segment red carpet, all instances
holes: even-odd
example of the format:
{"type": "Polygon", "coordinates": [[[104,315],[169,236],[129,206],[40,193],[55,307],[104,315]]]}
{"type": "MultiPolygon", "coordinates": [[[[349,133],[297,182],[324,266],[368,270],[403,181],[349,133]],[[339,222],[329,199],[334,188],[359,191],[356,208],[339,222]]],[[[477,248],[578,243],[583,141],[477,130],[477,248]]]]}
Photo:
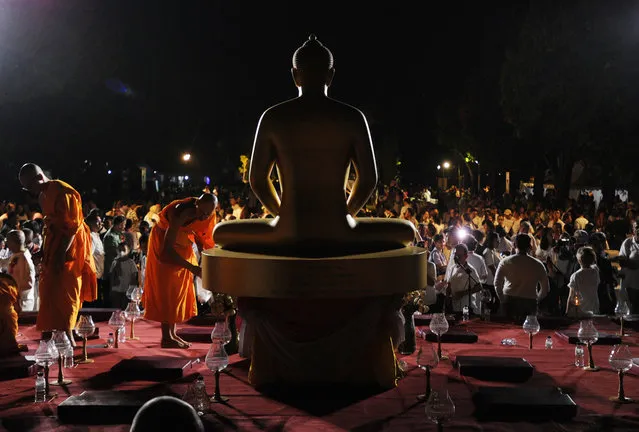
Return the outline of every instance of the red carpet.
{"type": "MultiPolygon", "coordinates": [[[[479,423],[473,416],[472,392],[479,385],[505,385],[462,378],[449,361],[442,363],[433,371],[433,385],[435,389],[447,386],[457,408],[455,416],[445,430],[524,431],[639,430],[639,404],[617,406],[607,400],[617,392],[617,376],[608,363],[609,346],[593,347],[595,362],[603,369],[595,373],[586,372],[573,366],[574,346],[562,341],[550,331],[543,331],[536,337],[533,351],[527,349],[527,338],[521,329],[490,323],[472,322],[468,327],[480,336],[477,344],[444,344],[444,351],[453,355],[517,356],[526,358],[535,368],[535,375],[522,386],[559,386],[571,395],[580,407],[578,416],[570,423],[479,423]],[[515,347],[504,347],[499,343],[505,337],[515,337],[519,344],[515,347]],[[554,350],[544,350],[544,339],[549,334],[553,335],[554,350]]],[[[211,405],[214,411],[204,419],[216,423],[225,430],[322,431],[352,430],[357,431],[405,431],[436,430],[424,415],[424,403],[416,402],[416,396],[424,391],[424,372],[416,368],[414,355],[402,358],[408,363],[408,374],[396,389],[357,401],[347,401],[345,395],[337,394],[329,400],[313,400],[315,395],[306,395],[291,403],[266,398],[247,384],[248,361],[237,356],[231,356],[230,372],[221,376],[222,393],[231,398],[227,405],[211,405]]],[[[56,418],[56,407],[69,395],[92,389],[107,389],[126,390],[156,387],[159,392],[183,395],[193,374],[201,373],[205,376],[208,392],[213,394],[214,382],[212,374],[201,362],[188,371],[189,377],[179,383],[163,384],[139,381],[114,384],[106,372],[120,360],[137,355],[175,356],[204,359],[209,345],[196,343],[190,350],[163,350],[158,347],[160,328],[154,323],[139,321],[136,325],[136,333],[142,340],[124,343],[119,349],[89,348],[89,355],[96,362],[65,370],[65,377],[74,381],[67,389],[51,387],[60,394],[51,404],[33,404],[34,377],[0,382],[0,430],[19,431],[126,431],[129,425],[96,427],[60,425],[56,418]]],[[[35,352],[37,334],[33,326],[21,326],[21,343],[28,343],[30,356],[35,352]]],[[[627,397],[639,399],[639,379],[633,368],[625,379],[627,397]]],[[[634,355],[639,357],[636,337],[629,337],[625,342],[630,344],[634,355]]],[[[618,328],[603,320],[595,324],[612,333],[618,328]]],[[[110,331],[104,322],[96,324],[105,327],[100,333],[104,338],[110,331]]],[[[53,366],[51,376],[57,376],[57,366],[53,366]]],[[[88,345],[103,343],[96,339],[88,345]]]]}

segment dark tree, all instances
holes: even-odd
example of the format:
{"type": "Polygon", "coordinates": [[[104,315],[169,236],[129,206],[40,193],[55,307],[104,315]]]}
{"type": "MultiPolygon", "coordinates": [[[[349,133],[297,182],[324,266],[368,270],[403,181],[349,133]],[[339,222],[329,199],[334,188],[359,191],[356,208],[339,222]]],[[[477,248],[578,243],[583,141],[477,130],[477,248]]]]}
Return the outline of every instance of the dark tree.
{"type": "MultiPolygon", "coordinates": [[[[585,0],[578,2],[560,2],[549,0],[531,1],[529,11],[521,30],[517,49],[509,53],[502,69],[501,85],[502,105],[506,120],[514,126],[517,135],[528,149],[535,167],[537,181],[547,167],[552,171],[560,200],[568,197],[574,162],[584,161],[590,173],[599,173],[601,177],[595,180],[607,190],[632,181],[627,162],[636,150],[628,143],[636,138],[636,108],[639,101],[635,72],[639,65],[635,55],[639,37],[636,21],[636,2],[602,2],[594,0],[585,0]]],[[[537,197],[543,182],[535,181],[537,197]]]]}

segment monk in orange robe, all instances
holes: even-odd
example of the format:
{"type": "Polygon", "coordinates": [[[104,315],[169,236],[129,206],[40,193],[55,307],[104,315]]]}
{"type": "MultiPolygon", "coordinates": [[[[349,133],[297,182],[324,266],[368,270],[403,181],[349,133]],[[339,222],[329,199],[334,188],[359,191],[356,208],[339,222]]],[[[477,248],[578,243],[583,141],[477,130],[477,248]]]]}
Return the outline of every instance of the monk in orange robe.
{"type": "Polygon", "coordinates": [[[89,227],[84,221],[80,194],[71,186],[63,181],[48,179],[39,166],[29,163],[22,166],[19,175],[19,179],[24,189],[33,194],[38,194],[40,204],[44,217],[43,244],[41,250],[41,273],[39,286],[40,306],[36,324],[37,329],[44,332],[55,330],[67,330],[70,341],[74,344],[72,332],[83,301],[94,301],[97,297],[97,282],[95,266],[92,253],[92,243],[89,227]]]}
{"type": "Polygon", "coordinates": [[[15,307],[19,305],[18,287],[15,280],[9,274],[0,273],[0,357],[18,353],[18,344],[16,340],[18,332],[18,314],[15,307]]]}
{"type": "Polygon", "coordinates": [[[201,268],[198,264],[193,247],[194,242],[201,251],[213,247],[212,231],[215,225],[215,209],[217,205],[217,198],[211,194],[204,194],[198,198],[188,198],[174,201],[165,207],[159,214],[159,220],[153,227],[149,237],[144,291],[142,300],[145,308],[145,319],[161,322],[162,331],[161,348],[187,348],[191,345],[176,335],[176,324],[186,321],[197,314],[197,308],[194,284],[194,276],[201,276],[201,268]]]}

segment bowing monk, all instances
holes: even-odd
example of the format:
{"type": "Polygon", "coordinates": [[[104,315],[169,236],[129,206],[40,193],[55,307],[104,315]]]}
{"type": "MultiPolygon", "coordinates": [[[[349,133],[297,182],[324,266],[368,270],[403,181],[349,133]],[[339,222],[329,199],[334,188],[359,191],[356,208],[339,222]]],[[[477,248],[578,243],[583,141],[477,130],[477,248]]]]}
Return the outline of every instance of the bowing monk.
{"type": "Polygon", "coordinates": [[[214,210],[217,205],[217,198],[211,194],[204,194],[198,198],[188,198],[174,201],[165,207],[159,214],[159,219],[152,229],[149,239],[143,300],[146,319],[160,322],[162,331],[161,348],[187,348],[191,345],[176,335],[176,323],[187,321],[198,313],[194,285],[194,276],[201,277],[201,268],[198,264],[193,247],[194,242],[201,251],[213,247],[212,232],[215,225],[215,217],[214,210]]]}
{"type": "Polygon", "coordinates": [[[18,344],[16,340],[18,332],[18,319],[17,306],[19,306],[19,295],[17,282],[8,274],[0,273],[0,357],[18,353],[18,344]]]}
{"type": "Polygon", "coordinates": [[[89,227],[84,221],[80,194],[70,185],[60,180],[54,180],[47,178],[40,167],[29,162],[20,168],[19,180],[25,190],[38,196],[44,219],[43,243],[40,251],[42,268],[39,285],[40,307],[36,324],[37,329],[44,332],[55,330],[65,330],[71,343],[75,346],[72,330],[75,326],[78,313],[84,301],[94,301],[97,297],[97,278],[92,252],[92,242],[89,227]]]}

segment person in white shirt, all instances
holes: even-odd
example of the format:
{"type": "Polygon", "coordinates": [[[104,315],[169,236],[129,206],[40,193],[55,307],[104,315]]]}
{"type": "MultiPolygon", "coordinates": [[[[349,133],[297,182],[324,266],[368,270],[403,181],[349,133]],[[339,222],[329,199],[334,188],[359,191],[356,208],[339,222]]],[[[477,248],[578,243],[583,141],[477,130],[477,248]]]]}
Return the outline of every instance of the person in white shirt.
{"type": "Polygon", "coordinates": [[[489,232],[486,237],[485,244],[486,248],[483,253],[483,256],[487,271],[487,275],[485,285],[487,290],[490,291],[493,298],[492,312],[497,312],[499,308],[499,299],[495,290],[494,283],[496,270],[501,260],[501,256],[497,248],[500,240],[499,235],[495,232],[489,232]]]}
{"type": "MultiPolygon", "coordinates": [[[[463,241],[468,249],[468,256],[467,260],[469,265],[476,270],[479,277],[478,282],[483,286],[485,285],[488,275],[488,271],[482,255],[475,253],[478,244],[474,236],[468,235],[463,241]]],[[[481,311],[481,295],[473,295],[474,309],[477,311],[481,311]]]]}
{"type": "Polygon", "coordinates": [[[549,293],[549,282],[545,267],[538,259],[534,258],[528,254],[531,248],[531,240],[527,234],[518,234],[515,239],[516,254],[505,258],[500,262],[495,275],[495,289],[503,306],[505,314],[510,318],[518,322],[528,315],[537,315],[538,303],[549,293]],[[542,286],[538,291],[538,285],[542,286]]]}
{"type": "Polygon", "coordinates": [[[574,222],[574,226],[575,230],[585,230],[589,222],[588,219],[585,218],[582,210],[578,210],[577,215],[578,213],[578,217],[577,217],[574,222]]]}
{"type": "Polygon", "coordinates": [[[468,250],[468,255],[467,260],[470,265],[476,270],[479,276],[479,281],[481,284],[485,284],[488,277],[488,271],[483,257],[475,253],[478,244],[476,240],[472,235],[468,235],[462,242],[467,246],[468,250]]]}
{"type": "Polygon", "coordinates": [[[95,303],[98,305],[106,305],[107,303],[105,298],[105,289],[108,285],[109,282],[104,280],[105,251],[103,242],[100,233],[103,226],[102,219],[97,212],[91,212],[85,219],[85,223],[89,226],[92,243],[92,253],[94,260],[96,270],[96,274],[98,286],[98,299],[95,303]]]}
{"type": "Polygon", "coordinates": [[[445,274],[448,265],[448,261],[443,251],[444,245],[444,236],[441,234],[436,234],[433,238],[433,243],[434,247],[429,257],[429,261],[435,264],[437,273],[438,276],[445,274]]]}
{"type": "Polygon", "coordinates": [[[229,199],[232,211],[232,214],[235,220],[244,219],[248,219],[248,212],[245,207],[243,199],[233,196],[232,195],[229,199]]]}
{"type": "Polygon", "coordinates": [[[455,246],[453,260],[454,264],[450,266],[444,281],[448,283],[447,292],[452,301],[452,312],[461,312],[464,306],[468,306],[470,299],[471,307],[471,312],[478,314],[481,312],[476,308],[474,300],[468,296],[470,289],[470,295],[474,297],[474,294],[481,291],[482,287],[478,273],[467,261],[468,257],[468,249],[466,245],[462,243],[455,246]]]}
{"type": "Polygon", "coordinates": [[[512,255],[514,247],[512,242],[508,238],[506,232],[503,227],[499,226],[495,226],[495,231],[499,236],[499,243],[497,249],[499,253],[507,255],[512,255]]]}
{"type": "Polygon", "coordinates": [[[511,230],[511,236],[515,236],[519,231],[521,222],[522,222],[522,216],[519,212],[515,211],[513,214],[513,224],[511,230]]]}
{"type": "Polygon", "coordinates": [[[518,233],[521,234],[526,234],[530,236],[531,240],[531,251],[534,252],[537,250],[538,243],[534,235],[535,234],[535,230],[533,228],[531,223],[527,221],[523,221],[520,223],[520,227],[518,233]]]}
{"type": "Polygon", "coordinates": [[[10,257],[11,256],[11,252],[6,246],[6,240],[4,236],[0,235],[0,260],[6,259],[10,257]]]}
{"type": "Polygon", "coordinates": [[[571,275],[568,285],[569,289],[568,303],[566,308],[568,316],[579,315],[588,315],[599,314],[599,303],[598,288],[600,280],[599,275],[599,271],[596,265],[596,255],[593,249],[589,247],[581,247],[576,254],[580,269],[571,275]],[[574,303],[575,296],[577,294],[578,304],[574,303]]]}
{"type": "Polygon", "coordinates": [[[90,229],[92,242],[92,253],[96,269],[96,275],[98,279],[102,278],[104,271],[104,257],[105,255],[104,246],[99,234],[102,226],[102,219],[96,214],[90,214],[85,220],[90,229]]]}
{"type": "Polygon", "coordinates": [[[479,215],[478,211],[476,209],[472,209],[471,212],[471,218],[473,223],[477,228],[481,230],[484,217],[479,215]]]}
{"type": "Polygon", "coordinates": [[[35,281],[35,267],[32,260],[30,252],[26,249],[25,242],[25,236],[23,232],[19,230],[12,230],[7,235],[7,245],[12,254],[10,257],[0,261],[0,267],[8,269],[8,274],[15,278],[19,292],[19,303],[21,311],[31,311],[34,309],[35,297],[34,291],[35,281]]]}
{"type": "Polygon", "coordinates": [[[411,208],[410,198],[404,198],[403,200],[403,204],[400,210],[399,218],[404,218],[404,215],[407,210],[411,208]]]}
{"type": "Polygon", "coordinates": [[[119,256],[112,262],[109,274],[111,279],[111,290],[110,294],[111,304],[114,308],[125,309],[129,303],[126,294],[128,290],[131,286],[138,286],[139,280],[138,269],[133,259],[130,254],[130,250],[126,243],[122,243],[118,245],[119,256]]]}
{"type": "Polygon", "coordinates": [[[552,262],[556,261],[555,253],[553,251],[554,241],[552,228],[547,227],[543,227],[541,234],[541,238],[539,244],[536,249],[534,256],[542,262],[551,266],[552,262]],[[547,264],[550,259],[551,264],[547,264]]]}
{"type": "Polygon", "coordinates": [[[431,306],[430,305],[436,304],[437,300],[437,292],[435,287],[437,280],[437,274],[436,266],[433,262],[429,261],[427,263],[427,285],[424,291],[424,295],[423,300],[424,304],[431,306]]]}
{"type": "Polygon", "coordinates": [[[503,213],[504,217],[500,224],[504,229],[507,235],[510,235],[513,230],[514,220],[512,216],[512,210],[510,209],[505,209],[503,213]]]}
{"type": "Polygon", "coordinates": [[[633,227],[633,236],[624,240],[620,248],[618,256],[611,259],[612,262],[618,262],[622,268],[619,276],[622,277],[621,288],[626,295],[629,301],[632,314],[639,314],[639,231],[637,228],[637,222],[633,227]]]}
{"type": "Polygon", "coordinates": [[[557,223],[561,225],[561,231],[563,231],[564,227],[565,224],[561,218],[561,211],[557,210],[556,210],[551,213],[551,217],[547,225],[548,227],[553,228],[554,228],[555,224],[557,223]]]}

